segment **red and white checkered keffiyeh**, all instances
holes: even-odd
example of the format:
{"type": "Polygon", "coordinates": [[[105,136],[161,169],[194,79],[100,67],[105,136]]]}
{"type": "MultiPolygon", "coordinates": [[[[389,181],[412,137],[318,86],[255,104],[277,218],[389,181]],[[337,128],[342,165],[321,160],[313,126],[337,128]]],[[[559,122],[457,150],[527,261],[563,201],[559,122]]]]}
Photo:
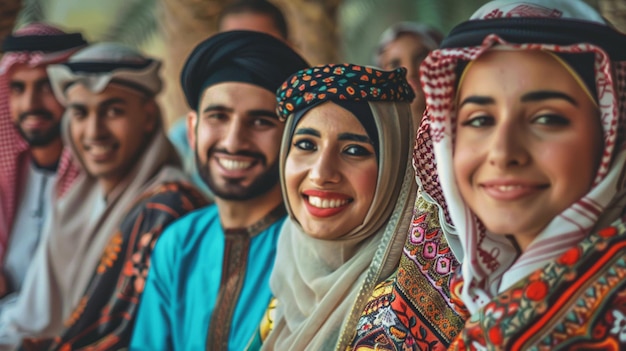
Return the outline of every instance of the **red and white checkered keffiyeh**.
{"type": "MultiPolygon", "coordinates": [[[[15,64],[26,64],[33,67],[44,64],[57,63],[66,60],[73,51],[69,51],[63,55],[55,55],[53,59],[49,59],[48,53],[40,52],[22,52],[7,52],[0,61],[0,265],[3,260],[18,202],[17,193],[24,175],[19,174],[24,165],[28,162],[29,156],[28,152],[29,146],[22,138],[15,128],[11,119],[9,107],[9,84],[7,75],[15,64]]],[[[57,171],[56,193],[59,197],[67,190],[79,173],[79,169],[72,160],[69,149],[65,149],[62,154],[57,171]]],[[[15,32],[15,36],[34,35],[49,36],[66,34],[62,31],[47,24],[37,23],[27,26],[15,32]]]]}
{"type": "MultiPolygon", "coordinates": [[[[620,180],[626,160],[626,149],[623,144],[616,145],[618,132],[624,125],[626,118],[626,62],[612,62],[604,51],[596,46],[584,43],[566,46],[542,44],[510,44],[494,34],[486,35],[481,46],[437,50],[431,53],[421,66],[422,85],[426,96],[427,108],[418,135],[414,151],[414,164],[421,193],[428,199],[438,204],[443,228],[453,250],[462,262],[463,289],[460,296],[472,314],[497,294],[574,246],[587,235],[623,184],[620,180]],[[564,53],[595,53],[595,70],[598,98],[605,145],[604,152],[591,191],[552,220],[521,256],[507,239],[502,236],[489,233],[463,200],[456,184],[453,169],[453,150],[456,120],[455,101],[458,62],[474,60],[495,46],[516,50],[541,50],[564,53]]],[[[509,11],[520,11],[519,6],[511,6],[507,9],[497,8],[500,17],[506,17],[509,11]]],[[[549,1],[541,0],[542,12],[553,16],[555,11],[546,11],[549,1]]],[[[519,5],[525,1],[497,1],[519,5]]],[[[489,15],[493,16],[494,11],[484,11],[484,18],[489,15]]],[[[526,12],[531,4],[523,4],[526,12]]]]}

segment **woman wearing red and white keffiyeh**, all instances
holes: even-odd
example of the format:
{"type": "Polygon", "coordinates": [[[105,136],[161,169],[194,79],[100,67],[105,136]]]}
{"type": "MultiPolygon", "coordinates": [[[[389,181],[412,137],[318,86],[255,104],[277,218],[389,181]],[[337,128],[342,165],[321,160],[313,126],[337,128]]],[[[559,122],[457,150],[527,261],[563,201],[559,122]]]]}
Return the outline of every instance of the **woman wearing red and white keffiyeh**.
{"type": "Polygon", "coordinates": [[[464,328],[451,345],[451,349],[596,349],[620,349],[626,342],[626,243],[624,171],[626,156],[624,133],[626,114],[626,36],[614,30],[595,10],[578,0],[492,1],[477,11],[470,20],[453,29],[440,48],[429,55],[420,69],[428,109],[419,132],[414,157],[421,195],[439,205],[441,224],[450,245],[462,264],[451,287],[452,297],[467,320],[464,328]]]}

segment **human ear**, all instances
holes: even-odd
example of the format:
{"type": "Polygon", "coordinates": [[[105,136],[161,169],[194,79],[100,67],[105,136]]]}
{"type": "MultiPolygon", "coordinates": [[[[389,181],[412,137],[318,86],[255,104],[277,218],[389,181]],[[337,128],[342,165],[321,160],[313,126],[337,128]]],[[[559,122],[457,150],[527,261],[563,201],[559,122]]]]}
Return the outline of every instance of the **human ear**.
{"type": "Polygon", "coordinates": [[[198,119],[198,115],[195,110],[190,110],[187,114],[186,118],[187,130],[187,138],[192,151],[196,151],[196,130],[198,119]]]}
{"type": "Polygon", "coordinates": [[[150,100],[145,103],[144,107],[146,111],[146,115],[147,119],[144,127],[144,131],[148,134],[152,134],[155,130],[161,116],[160,114],[160,110],[158,106],[154,100],[150,100]]]}

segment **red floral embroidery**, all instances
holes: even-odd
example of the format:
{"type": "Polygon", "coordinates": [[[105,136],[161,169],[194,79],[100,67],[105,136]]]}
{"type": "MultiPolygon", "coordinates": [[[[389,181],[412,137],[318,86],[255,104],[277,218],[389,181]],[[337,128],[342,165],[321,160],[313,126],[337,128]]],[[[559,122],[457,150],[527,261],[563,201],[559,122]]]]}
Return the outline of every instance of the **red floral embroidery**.
{"type": "Polygon", "coordinates": [[[617,229],[614,227],[608,227],[603,229],[598,232],[598,235],[604,238],[607,238],[615,236],[617,233],[617,229]]]}
{"type": "Polygon", "coordinates": [[[574,247],[564,253],[557,261],[560,264],[570,266],[576,263],[579,259],[581,255],[580,251],[578,247],[574,247]]]}
{"type": "Polygon", "coordinates": [[[539,301],[543,299],[547,295],[548,291],[548,287],[546,283],[542,281],[533,281],[526,287],[525,294],[527,298],[533,301],[539,301]]]}
{"type": "Polygon", "coordinates": [[[502,333],[499,327],[495,326],[490,329],[488,333],[490,341],[495,344],[497,345],[501,344],[503,340],[502,333]]]}

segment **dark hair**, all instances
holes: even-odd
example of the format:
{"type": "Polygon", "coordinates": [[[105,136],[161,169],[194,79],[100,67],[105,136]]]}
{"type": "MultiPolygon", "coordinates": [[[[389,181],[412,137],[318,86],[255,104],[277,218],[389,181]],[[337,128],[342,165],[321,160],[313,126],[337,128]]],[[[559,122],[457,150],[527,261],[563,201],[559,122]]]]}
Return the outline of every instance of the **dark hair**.
{"type": "Polygon", "coordinates": [[[288,30],[285,18],[282,12],[278,7],[266,0],[235,0],[226,5],[218,17],[218,27],[220,27],[225,17],[232,14],[236,14],[249,13],[266,15],[271,18],[275,26],[283,37],[282,39],[287,40],[288,36],[288,30]]]}

